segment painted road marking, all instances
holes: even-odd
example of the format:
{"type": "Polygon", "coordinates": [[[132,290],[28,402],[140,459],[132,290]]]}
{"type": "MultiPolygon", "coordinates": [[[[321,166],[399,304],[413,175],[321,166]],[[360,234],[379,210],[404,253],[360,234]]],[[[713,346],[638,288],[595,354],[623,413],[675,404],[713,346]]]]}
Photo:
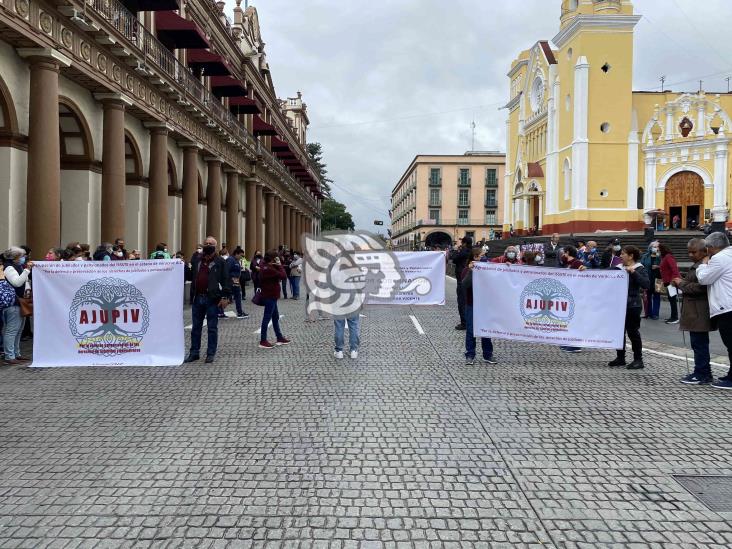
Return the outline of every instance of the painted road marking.
{"type": "Polygon", "coordinates": [[[421,325],[417,319],[414,315],[410,315],[410,319],[411,319],[417,331],[420,335],[425,335],[425,333],[421,325]]]}

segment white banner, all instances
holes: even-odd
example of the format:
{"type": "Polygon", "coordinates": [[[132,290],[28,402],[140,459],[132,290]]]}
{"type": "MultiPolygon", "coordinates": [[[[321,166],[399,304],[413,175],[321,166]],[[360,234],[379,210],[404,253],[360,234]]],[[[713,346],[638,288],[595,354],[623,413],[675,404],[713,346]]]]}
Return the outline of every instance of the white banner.
{"type": "Polygon", "coordinates": [[[473,304],[474,332],[477,337],[499,338],[554,345],[609,349],[624,348],[624,331],[628,286],[628,276],[624,270],[578,270],[477,263],[473,273],[473,304]]]}
{"type": "Polygon", "coordinates": [[[182,298],[184,281],[183,262],[171,260],[150,261],[114,261],[36,262],[32,271],[34,310],[34,326],[33,367],[90,366],[173,366],[182,364],[184,355],[183,314],[182,298]]]}
{"type": "Polygon", "coordinates": [[[401,274],[396,270],[395,265],[382,264],[378,277],[383,274],[382,285],[391,280],[397,286],[393,295],[390,299],[376,299],[370,296],[366,300],[366,304],[409,305],[445,305],[445,277],[446,269],[444,252],[392,252],[396,257],[401,274]]]}

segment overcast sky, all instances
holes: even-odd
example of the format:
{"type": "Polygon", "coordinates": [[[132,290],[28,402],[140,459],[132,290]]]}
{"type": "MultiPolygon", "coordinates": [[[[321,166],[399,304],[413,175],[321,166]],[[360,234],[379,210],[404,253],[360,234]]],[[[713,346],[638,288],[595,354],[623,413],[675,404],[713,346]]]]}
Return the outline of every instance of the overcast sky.
{"type": "MultiPolygon", "coordinates": [[[[386,2],[354,0],[249,0],[258,10],[262,34],[277,94],[282,99],[302,90],[311,123],[308,140],[322,142],[330,176],[335,180],[334,195],[353,215],[358,228],[374,230],[373,221],[379,218],[389,225],[390,192],[416,154],[461,154],[471,148],[471,120],[476,121],[476,150],[505,150],[505,112],[497,109],[508,101],[508,69],[517,54],[541,39],[551,40],[558,32],[561,0],[390,0],[386,2]]],[[[667,89],[696,91],[702,78],[706,91],[727,91],[726,76],[732,76],[732,42],[726,29],[732,21],[732,0],[635,0],[636,12],[644,16],[636,29],[634,76],[635,89],[658,89],[660,75],[667,75],[667,89]]]]}

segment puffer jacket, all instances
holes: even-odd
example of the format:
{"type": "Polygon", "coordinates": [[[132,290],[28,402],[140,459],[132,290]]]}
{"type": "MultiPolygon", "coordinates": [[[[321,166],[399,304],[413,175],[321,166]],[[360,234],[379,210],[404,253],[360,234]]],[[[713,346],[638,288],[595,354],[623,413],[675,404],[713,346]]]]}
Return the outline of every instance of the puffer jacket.
{"type": "Polygon", "coordinates": [[[660,278],[660,269],[653,269],[654,266],[660,266],[661,260],[660,253],[657,253],[654,258],[651,249],[653,246],[649,244],[647,251],[642,255],[641,260],[642,265],[644,266],[649,276],[652,285],[655,281],[655,279],[660,278]]]}
{"type": "Polygon", "coordinates": [[[702,263],[698,262],[691,267],[686,275],[679,284],[679,288],[682,293],[682,308],[680,318],[680,330],[692,332],[708,332],[717,330],[714,320],[710,318],[710,312],[708,296],[708,287],[700,284],[697,275],[697,267],[702,263]]]}

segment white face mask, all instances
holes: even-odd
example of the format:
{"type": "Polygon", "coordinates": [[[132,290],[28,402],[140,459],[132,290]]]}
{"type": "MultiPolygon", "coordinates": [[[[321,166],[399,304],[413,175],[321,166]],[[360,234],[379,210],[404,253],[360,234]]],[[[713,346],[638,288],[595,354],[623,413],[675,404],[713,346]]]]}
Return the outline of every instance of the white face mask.
{"type": "Polygon", "coordinates": [[[116,253],[115,251],[115,256],[120,257],[124,256],[123,255],[123,252],[119,251],[117,251],[116,253]]]}
{"type": "Polygon", "coordinates": [[[620,246],[614,246],[613,249],[615,252],[618,252],[622,250],[622,247],[620,246]]]}
{"type": "Polygon", "coordinates": [[[508,253],[507,254],[507,258],[510,259],[515,259],[516,257],[516,253],[510,252],[508,253]]]}

